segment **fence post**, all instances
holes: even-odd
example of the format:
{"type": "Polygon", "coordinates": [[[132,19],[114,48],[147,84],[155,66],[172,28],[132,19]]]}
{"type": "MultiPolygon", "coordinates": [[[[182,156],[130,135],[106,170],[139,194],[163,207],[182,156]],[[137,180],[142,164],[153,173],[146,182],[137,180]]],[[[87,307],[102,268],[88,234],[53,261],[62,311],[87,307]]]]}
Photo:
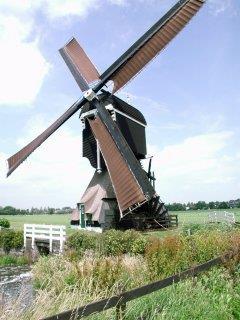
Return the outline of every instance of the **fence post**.
{"type": "Polygon", "coordinates": [[[64,238],[64,228],[62,225],[60,228],[60,250],[58,251],[63,252],[63,248],[64,238]]]}
{"type": "Polygon", "coordinates": [[[126,314],[126,303],[119,303],[116,307],[116,320],[123,320],[125,318],[126,314]]]}
{"type": "MultiPolygon", "coordinates": [[[[24,247],[26,250],[26,224],[24,224],[24,247]]],[[[1,228],[1,227],[0,226],[0,228],[1,228]]]]}
{"type": "Polygon", "coordinates": [[[33,225],[32,228],[32,249],[34,249],[35,240],[34,236],[35,236],[34,232],[35,234],[35,225],[33,225]]]}
{"type": "Polygon", "coordinates": [[[49,252],[52,253],[53,242],[52,235],[52,226],[50,226],[49,241],[49,252]]]}

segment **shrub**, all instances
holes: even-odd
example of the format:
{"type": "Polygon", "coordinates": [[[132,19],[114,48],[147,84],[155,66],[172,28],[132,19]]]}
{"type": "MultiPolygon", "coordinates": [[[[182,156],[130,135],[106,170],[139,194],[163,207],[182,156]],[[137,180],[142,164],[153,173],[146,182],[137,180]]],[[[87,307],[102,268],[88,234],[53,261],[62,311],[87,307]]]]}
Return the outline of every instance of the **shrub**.
{"type": "Polygon", "coordinates": [[[76,231],[68,237],[67,244],[67,246],[71,249],[73,249],[80,253],[90,249],[95,249],[96,245],[96,240],[98,235],[89,232],[83,231],[76,231]]]}
{"type": "Polygon", "coordinates": [[[106,254],[107,255],[114,255],[114,256],[127,253],[138,254],[143,254],[145,251],[147,240],[142,234],[134,230],[128,230],[124,232],[123,231],[115,230],[110,230],[105,232],[102,236],[101,247],[102,253],[106,254]]]}
{"type": "Polygon", "coordinates": [[[23,246],[24,240],[24,236],[22,231],[14,231],[14,235],[12,241],[12,248],[17,249],[17,250],[22,248],[23,246]]]}
{"type": "Polygon", "coordinates": [[[131,246],[131,248],[130,252],[134,254],[144,254],[144,252],[145,252],[148,241],[147,240],[144,236],[140,236],[134,240],[131,246]]]}
{"type": "Polygon", "coordinates": [[[4,218],[0,218],[0,227],[6,228],[10,228],[10,224],[9,220],[8,220],[4,218]]]}
{"type": "Polygon", "coordinates": [[[22,231],[6,230],[2,230],[0,233],[0,247],[3,248],[4,252],[8,254],[9,253],[11,249],[21,249],[23,246],[23,233],[22,231]]]}
{"type": "Polygon", "coordinates": [[[151,238],[146,248],[146,252],[145,256],[146,258],[151,279],[162,277],[169,275],[181,270],[185,266],[182,266],[182,258],[185,244],[183,239],[179,236],[171,236],[161,239],[155,237],[151,238]]]}
{"type": "Polygon", "coordinates": [[[124,233],[121,231],[112,229],[107,231],[102,235],[101,248],[102,253],[108,255],[119,255],[124,253],[127,252],[127,245],[123,235],[124,233]]]}

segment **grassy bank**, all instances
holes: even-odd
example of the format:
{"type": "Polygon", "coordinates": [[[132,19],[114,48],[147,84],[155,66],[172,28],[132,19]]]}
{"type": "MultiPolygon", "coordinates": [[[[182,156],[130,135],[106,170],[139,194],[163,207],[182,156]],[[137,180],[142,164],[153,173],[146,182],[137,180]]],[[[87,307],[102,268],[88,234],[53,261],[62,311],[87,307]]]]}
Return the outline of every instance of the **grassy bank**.
{"type": "MultiPolygon", "coordinates": [[[[4,306],[2,320],[25,319],[34,320],[88,303],[106,297],[117,294],[123,290],[128,290],[184,270],[192,266],[206,261],[223,253],[231,248],[240,249],[240,230],[222,228],[221,230],[197,230],[192,236],[178,235],[164,238],[154,237],[147,238],[143,249],[142,235],[135,233],[112,232],[104,236],[72,236],[71,248],[62,256],[43,257],[33,266],[34,283],[37,290],[37,294],[32,306],[28,311],[20,313],[17,300],[11,307],[4,306]]],[[[185,281],[128,304],[126,319],[138,319],[141,315],[148,319],[239,319],[240,308],[239,304],[240,294],[239,260],[235,260],[224,268],[216,268],[205,274],[195,279],[185,281]]],[[[89,319],[113,319],[114,310],[110,310],[98,315],[89,317],[89,319]]]]}
{"type": "Polygon", "coordinates": [[[29,258],[27,256],[23,256],[7,255],[0,255],[0,267],[11,266],[20,266],[24,265],[29,264],[29,258]]]}

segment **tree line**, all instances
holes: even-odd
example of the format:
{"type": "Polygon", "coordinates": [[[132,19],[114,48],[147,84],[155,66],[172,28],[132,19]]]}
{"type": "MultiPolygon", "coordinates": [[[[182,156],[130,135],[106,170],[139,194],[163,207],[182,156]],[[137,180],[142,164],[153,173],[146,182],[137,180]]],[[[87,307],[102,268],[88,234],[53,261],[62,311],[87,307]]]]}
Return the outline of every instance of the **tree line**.
{"type": "Polygon", "coordinates": [[[72,212],[72,208],[71,207],[55,208],[46,207],[42,208],[33,208],[33,207],[30,209],[20,209],[10,206],[6,206],[4,207],[0,207],[0,215],[31,215],[50,214],[67,214],[72,212]]]}
{"type": "Polygon", "coordinates": [[[195,203],[193,202],[183,203],[171,203],[166,205],[169,211],[177,211],[194,210],[198,210],[217,209],[223,209],[240,208],[240,199],[236,199],[238,200],[222,201],[210,201],[212,202],[199,201],[195,203]]]}

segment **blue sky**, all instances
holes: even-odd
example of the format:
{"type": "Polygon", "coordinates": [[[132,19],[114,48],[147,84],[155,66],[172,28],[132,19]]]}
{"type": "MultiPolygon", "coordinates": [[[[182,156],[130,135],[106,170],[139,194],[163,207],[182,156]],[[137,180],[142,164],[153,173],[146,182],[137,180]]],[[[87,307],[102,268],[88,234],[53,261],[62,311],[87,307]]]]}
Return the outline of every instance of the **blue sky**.
{"type": "MultiPolygon", "coordinates": [[[[57,50],[67,42],[72,36],[76,37],[101,72],[105,69],[174,4],[177,0],[50,0],[21,1],[15,0],[0,0],[0,71],[0,205],[13,205],[19,207],[76,205],[94,172],[87,160],[81,157],[81,125],[76,114],[43,145],[9,178],[5,179],[6,169],[5,160],[41,132],[82,95],[57,50]]],[[[148,122],[147,134],[148,154],[154,155],[153,166],[158,179],[157,190],[165,202],[207,200],[226,200],[240,197],[240,157],[239,142],[240,66],[239,62],[240,50],[239,34],[240,28],[240,2],[233,0],[208,0],[203,8],[191,22],[143,72],[118,93],[120,97],[127,99],[142,111],[148,122]]]]}

